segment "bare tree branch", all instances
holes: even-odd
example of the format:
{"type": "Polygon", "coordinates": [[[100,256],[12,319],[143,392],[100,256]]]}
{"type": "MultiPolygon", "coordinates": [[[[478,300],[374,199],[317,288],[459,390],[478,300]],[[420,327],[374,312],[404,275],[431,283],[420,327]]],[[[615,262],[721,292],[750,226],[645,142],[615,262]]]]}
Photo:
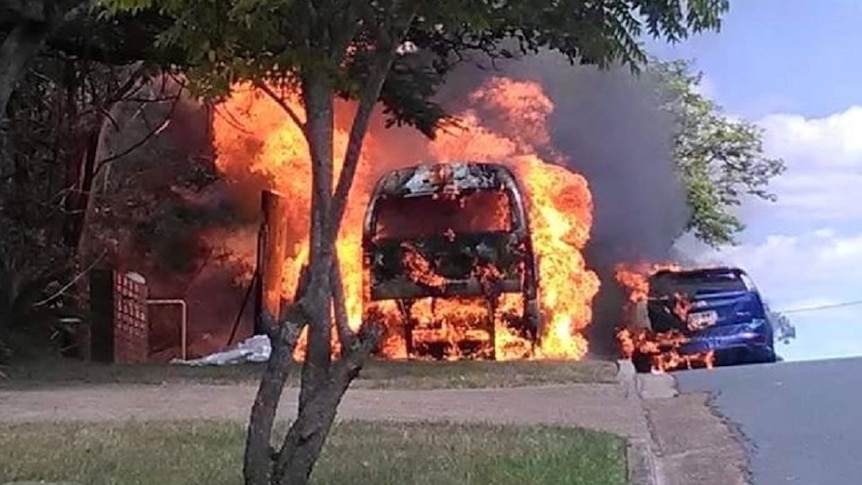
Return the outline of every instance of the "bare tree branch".
{"type": "Polygon", "coordinates": [[[151,130],[141,139],[137,142],[131,145],[121,152],[101,160],[98,164],[94,172],[94,177],[98,175],[103,167],[127,155],[145,144],[166,129],[169,125],[181,97],[181,89],[174,98],[169,111],[165,116],[163,120],[155,129],[151,130]]]}
{"type": "Polygon", "coordinates": [[[413,20],[415,13],[410,13],[404,24],[400,26],[394,38],[386,31],[387,25],[381,27],[375,60],[368,78],[361,92],[359,105],[352,124],[344,159],[338,181],[334,192],[332,210],[330,217],[330,225],[327,229],[328,233],[332,240],[336,238],[347,203],[347,199],[355,176],[365,136],[367,132],[371,115],[377,102],[384,83],[396,56],[395,44],[400,43],[413,20]]]}
{"type": "Polygon", "coordinates": [[[327,230],[333,240],[337,235],[344,212],[346,208],[348,195],[356,172],[364,140],[369,124],[371,115],[375,106],[390,66],[394,60],[395,52],[379,53],[370,77],[364,88],[351,128],[347,148],[339,177],[333,196],[333,202],[330,220],[330,226],[327,230]]]}
{"type": "Polygon", "coordinates": [[[143,97],[127,97],[121,100],[124,101],[141,103],[146,104],[148,103],[153,104],[164,103],[173,101],[175,98],[174,94],[169,96],[151,98],[143,97]]]}
{"type": "Polygon", "coordinates": [[[254,135],[255,133],[245,128],[242,124],[231,112],[226,106],[222,105],[214,105],[212,108],[214,113],[219,116],[223,118],[233,128],[247,135],[254,135]]]}
{"type": "Polygon", "coordinates": [[[39,307],[44,305],[63,295],[63,294],[83,277],[89,273],[104,257],[108,253],[105,249],[94,261],[83,270],[81,271],[66,284],[53,294],[32,304],[35,307],[39,307]]]}
{"type": "Polygon", "coordinates": [[[264,82],[260,81],[256,81],[254,85],[263,91],[283,109],[304,134],[307,132],[307,127],[293,108],[285,102],[282,96],[280,96],[274,91],[264,82]]]}
{"type": "Polygon", "coordinates": [[[111,114],[109,109],[107,109],[103,106],[99,105],[97,109],[102,116],[106,119],[110,121],[111,125],[113,126],[115,130],[119,131],[120,127],[118,122],[115,117],[111,114]]]}
{"type": "Polygon", "coordinates": [[[348,315],[346,307],[345,296],[339,261],[336,250],[331,269],[332,301],[333,301],[335,322],[341,345],[341,350],[342,354],[353,350],[356,343],[356,337],[353,331],[350,329],[348,315]]]}
{"type": "MultiPolygon", "coordinates": [[[[146,83],[142,82],[146,76],[147,72],[146,68],[143,63],[139,61],[128,67],[127,70],[131,71],[126,80],[112,92],[108,93],[106,101],[98,104],[91,110],[85,111],[81,113],[81,117],[88,115],[95,111],[99,112],[102,116],[107,116],[117,130],[120,126],[109,113],[110,106],[116,103],[124,101],[149,102],[158,101],[158,99],[149,99],[132,96],[139,92],[146,83]]],[[[173,99],[173,97],[162,98],[165,102],[173,99]]],[[[94,93],[93,99],[97,98],[94,93]]]]}

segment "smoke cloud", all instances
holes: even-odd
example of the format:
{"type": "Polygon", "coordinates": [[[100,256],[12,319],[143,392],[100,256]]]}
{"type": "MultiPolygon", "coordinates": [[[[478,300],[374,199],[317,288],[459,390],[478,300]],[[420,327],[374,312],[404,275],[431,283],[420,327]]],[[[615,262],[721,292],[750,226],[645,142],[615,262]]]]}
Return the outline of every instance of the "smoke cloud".
{"type": "Polygon", "coordinates": [[[624,261],[671,259],[674,241],[683,232],[689,214],[681,181],[675,170],[672,153],[673,121],[660,108],[656,95],[656,85],[645,76],[634,76],[628,68],[621,67],[603,70],[590,66],[573,66],[556,53],[543,53],[538,55],[497,63],[496,69],[481,69],[468,64],[454,72],[441,92],[443,106],[458,107],[469,93],[492,75],[540,82],[555,106],[551,121],[552,145],[567,157],[569,167],[585,176],[590,183],[594,204],[594,223],[591,241],[586,253],[588,263],[600,276],[602,287],[594,306],[594,319],[589,337],[594,356],[616,354],[612,329],[617,325],[624,296],[615,283],[612,265],[624,261]]]}

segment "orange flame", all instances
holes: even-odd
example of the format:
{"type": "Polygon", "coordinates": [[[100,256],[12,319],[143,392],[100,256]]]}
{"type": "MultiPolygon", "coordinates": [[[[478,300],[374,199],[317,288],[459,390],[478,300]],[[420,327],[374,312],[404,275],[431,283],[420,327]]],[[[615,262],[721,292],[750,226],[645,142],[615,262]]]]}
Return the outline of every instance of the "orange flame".
{"type": "Polygon", "coordinates": [[[640,357],[648,358],[652,373],[661,373],[684,368],[689,369],[700,367],[711,369],[715,366],[715,351],[708,351],[691,354],[681,354],[678,349],[689,340],[678,331],[673,330],[665,333],[656,333],[644,328],[634,329],[623,328],[616,335],[624,359],[632,359],[640,357]]]}
{"type": "Polygon", "coordinates": [[[657,272],[662,270],[679,271],[683,269],[678,263],[620,263],[615,266],[615,278],[620,285],[627,290],[630,304],[638,303],[646,300],[649,292],[649,287],[648,278],[657,272]]]}
{"type": "MultiPolygon", "coordinates": [[[[659,373],[684,368],[690,369],[696,367],[714,368],[715,352],[710,351],[687,355],[680,354],[679,348],[689,340],[680,330],[671,330],[667,332],[655,332],[647,328],[639,327],[632,320],[635,306],[646,302],[649,294],[649,277],[661,270],[680,271],[684,269],[677,263],[621,263],[615,267],[615,278],[628,292],[628,300],[624,309],[624,319],[622,327],[617,331],[616,337],[622,358],[631,359],[644,358],[648,359],[652,372],[659,373]]],[[[684,323],[693,304],[686,295],[675,293],[673,297],[673,313],[684,323]]]]}
{"type": "MultiPolygon", "coordinates": [[[[358,329],[361,324],[363,302],[361,237],[364,212],[374,183],[383,172],[424,162],[446,162],[464,160],[504,163],[515,171],[527,195],[533,243],[539,262],[541,309],[546,322],[539,349],[529,349],[529,343],[496,322],[494,334],[497,359],[533,357],[537,358],[582,359],[589,349],[583,332],[593,318],[591,306],[600,284],[595,273],[587,269],[582,252],[588,240],[592,224],[592,199],[586,179],[561,165],[565,160],[556,154],[547,162],[537,152],[554,153],[546,125],[554,106],[539,84],[492,77],[470,96],[471,108],[459,113],[460,129],[441,130],[432,142],[406,130],[386,129],[378,118],[366,136],[360,163],[337,243],[351,328],[358,329]],[[494,130],[485,127],[480,112],[492,114],[500,129],[494,130]]],[[[308,252],[310,185],[310,165],[307,145],[302,133],[275,102],[250,86],[238,85],[231,97],[220,105],[213,124],[218,169],[248,201],[248,209],[256,208],[258,191],[267,187],[286,195],[290,204],[290,235],[282,287],[285,297],[291,296],[308,252]]],[[[438,300],[432,302],[421,300],[408,311],[421,314],[433,303],[435,314],[447,314],[443,338],[456,340],[469,337],[470,321],[487,317],[486,301],[438,300]]],[[[340,170],[354,108],[351,103],[337,102],[334,144],[336,178],[340,170]]],[[[521,304],[520,295],[502,294],[494,310],[498,322],[521,304]]],[[[389,357],[407,356],[396,332],[386,332],[382,352],[389,357]]],[[[394,318],[405,311],[389,301],[375,303],[373,310],[384,319],[394,318]]],[[[419,260],[413,258],[405,262],[414,276],[433,279],[419,260]]],[[[297,96],[287,95],[285,100],[302,119],[304,112],[297,96]]],[[[477,268],[489,282],[494,278],[492,270],[477,268]]],[[[304,353],[300,345],[296,357],[304,353]]]]}

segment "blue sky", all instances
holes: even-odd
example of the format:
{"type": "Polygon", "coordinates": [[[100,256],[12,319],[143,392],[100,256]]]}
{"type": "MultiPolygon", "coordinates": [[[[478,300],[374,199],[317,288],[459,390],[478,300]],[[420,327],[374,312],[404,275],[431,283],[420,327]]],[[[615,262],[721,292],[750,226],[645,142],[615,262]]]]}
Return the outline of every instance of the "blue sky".
{"type": "MultiPolygon", "coordinates": [[[[728,113],[759,123],[766,131],[764,137],[767,154],[784,158],[788,170],[771,188],[780,198],[775,205],[753,201],[742,206],[741,213],[748,226],[738,247],[703,253],[702,258],[738,264],[749,271],[764,295],[776,309],[795,309],[862,299],[862,81],[862,65],[857,47],[862,44],[862,2],[855,0],[731,0],[731,10],[720,33],[699,36],[676,46],[651,45],[650,49],[661,58],[692,58],[705,75],[703,92],[724,106],[728,113]]],[[[778,345],[779,352],[789,361],[862,355],[862,306],[788,314],[797,329],[797,339],[788,345],[778,345]]]]}

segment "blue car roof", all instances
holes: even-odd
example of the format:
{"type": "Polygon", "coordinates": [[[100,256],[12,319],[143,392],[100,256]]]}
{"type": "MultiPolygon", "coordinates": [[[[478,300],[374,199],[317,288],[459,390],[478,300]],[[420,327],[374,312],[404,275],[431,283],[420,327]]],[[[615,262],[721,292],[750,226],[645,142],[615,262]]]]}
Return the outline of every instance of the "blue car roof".
{"type": "Polygon", "coordinates": [[[660,270],[653,274],[652,277],[656,277],[668,275],[672,275],[684,277],[689,276],[694,277],[698,277],[714,275],[731,274],[738,276],[746,274],[742,269],[734,267],[725,266],[721,267],[716,267],[702,268],[687,270],[676,271],[672,270],[660,270]]]}

